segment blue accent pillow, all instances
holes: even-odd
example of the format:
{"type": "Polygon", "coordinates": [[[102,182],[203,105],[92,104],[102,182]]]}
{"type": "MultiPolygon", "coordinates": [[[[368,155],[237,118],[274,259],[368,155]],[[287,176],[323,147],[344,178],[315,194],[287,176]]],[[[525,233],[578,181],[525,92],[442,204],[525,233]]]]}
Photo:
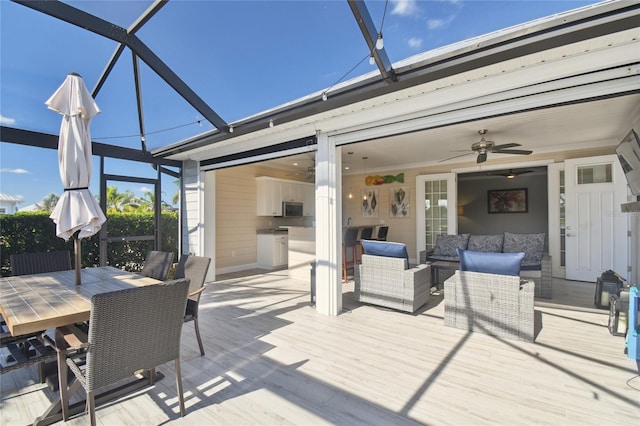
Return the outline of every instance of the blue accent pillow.
{"type": "Polygon", "coordinates": [[[405,243],[376,241],[374,240],[361,240],[362,246],[364,254],[379,256],[399,258],[404,258],[408,263],[409,258],[405,243]]]}
{"type": "Polygon", "coordinates": [[[518,276],[520,273],[522,260],[524,257],[524,252],[516,253],[499,253],[477,252],[458,249],[458,253],[460,260],[460,271],[467,271],[505,275],[518,276]]]}

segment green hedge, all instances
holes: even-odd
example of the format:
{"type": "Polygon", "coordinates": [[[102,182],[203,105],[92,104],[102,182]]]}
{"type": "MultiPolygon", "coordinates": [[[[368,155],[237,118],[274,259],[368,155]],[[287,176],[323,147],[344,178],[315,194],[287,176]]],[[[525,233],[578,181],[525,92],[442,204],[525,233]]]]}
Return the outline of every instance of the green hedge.
{"type": "MultiPolygon", "coordinates": [[[[55,236],[55,225],[49,217],[50,212],[22,212],[11,215],[0,215],[0,263],[2,276],[10,276],[10,264],[9,255],[16,253],[23,253],[42,252],[56,250],[69,250],[72,255],[72,264],[74,250],[72,238],[67,242],[55,236]]],[[[154,227],[153,213],[109,213],[107,221],[108,237],[154,235],[154,227]]],[[[153,241],[134,241],[113,243],[108,244],[108,253],[107,264],[115,267],[132,271],[136,271],[140,269],[147,251],[153,249],[153,241]]],[[[174,251],[177,260],[178,244],[178,216],[176,212],[163,212],[161,221],[162,227],[162,251],[174,251]]],[[[81,262],[83,267],[99,266],[99,235],[95,234],[92,238],[82,240],[81,251],[81,262]]]]}

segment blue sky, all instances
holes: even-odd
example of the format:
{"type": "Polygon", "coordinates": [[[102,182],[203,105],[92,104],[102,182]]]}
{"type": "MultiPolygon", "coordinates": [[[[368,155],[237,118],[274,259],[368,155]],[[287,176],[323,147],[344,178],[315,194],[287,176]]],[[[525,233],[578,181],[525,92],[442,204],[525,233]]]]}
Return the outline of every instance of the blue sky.
{"type": "MultiPolygon", "coordinates": [[[[367,47],[346,1],[216,1],[172,0],[136,35],[219,115],[229,123],[374,70],[367,60],[367,47]]],[[[59,132],[60,117],[43,104],[71,71],[81,73],[88,88],[93,88],[116,47],[116,43],[7,0],[0,0],[0,121],[3,125],[54,134],[59,132]]],[[[391,1],[387,2],[366,0],[366,4],[377,28],[381,25],[388,57],[395,62],[419,53],[535,19],[596,3],[592,1],[391,1]]],[[[144,116],[148,148],[154,149],[212,129],[211,125],[143,63],[141,67],[144,116]]],[[[93,140],[138,149],[140,144],[130,51],[126,50],[95,100],[103,112],[94,118],[91,128],[93,140]]],[[[2,142],[0,146],[0,192],[24,198],[19,208],[38,202],[52,192],[59,194],[62,190],[55,151],[20,146],[2,142]]],[[[85,1],[67,1],[73,6],[126,28],[149,6],[149,1],[85,1]]],[[[106,173],[153,177],[156,172],[148,165],[132,166],[113,160],[106,160],[106,173]]],[[[176,189],[168,178],[163,183],[166,201],[170,200],[176,189]]],[[[94,193],[98,192],[98,162],[96,157],[91,188],[94,193]]],[[[142,186],[117,184],[122,190],[129,189],[139,195],[146,189],[142,186]]]]}

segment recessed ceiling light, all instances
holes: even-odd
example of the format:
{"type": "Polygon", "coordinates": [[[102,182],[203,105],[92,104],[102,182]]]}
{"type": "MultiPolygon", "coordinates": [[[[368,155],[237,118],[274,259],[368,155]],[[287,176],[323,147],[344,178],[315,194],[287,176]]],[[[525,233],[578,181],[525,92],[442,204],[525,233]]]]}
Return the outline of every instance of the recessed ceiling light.
{"type": "Polygon", "coordinates": [[[300,164],[296,162],[293,163],[294,166],[298,166],[300,164]]]}

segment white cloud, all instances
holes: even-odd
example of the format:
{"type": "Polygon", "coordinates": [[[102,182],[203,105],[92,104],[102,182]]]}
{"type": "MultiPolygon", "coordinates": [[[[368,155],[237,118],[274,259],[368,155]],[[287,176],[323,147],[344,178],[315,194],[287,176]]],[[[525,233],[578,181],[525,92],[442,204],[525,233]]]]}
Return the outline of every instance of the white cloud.
{"type": "Polygon", "coordinates": [[[16,122],[16,120],[12,118],[8,117],[6,117],[0,114],[0,124],[7,125],[14,125],[16,122]]]}
{"type": "Polygon", "coordinates": [[[408,16],[416,14],[420,11],[417,5],[416,0],[391,0],[394,6],[392,11],[392,15],[408,16]]]}
{"type": "Polygon", "coordinates": [[[450,15],[448,18],[444,19],[431,19],[427,20],[427,26],[429,30],[434,30],[443,28],[447,26],[455,19],[456,15],[450,15]]]}
{"type": "Polygon", "coordinates": [[[153,192],[153,189],[152,189],[148,187],[144,187],[144,186],[139,188],[139,191],[143,193],[149,193],[153,192]]]}
{"type": "Polygon", "coordinates": [[[14,169],[6,168],[2,168],[0,171],[2,173],[8,173],[21,174],[25,174],[32,173],[29,171],[24,169],[18,168],[14,169]]]}
{"type": "Polygon", "coordinates": [[[441,19],[430,19],[427,21],[427,25],[428,29],[433,30],[441,28],[445,26],[447,22],[441,19]]]}
{"type": "Polygon", "coordinates": [[[411,37],[407,42],[410,48],[417,50],[421,49],[423,40],[419,38],[413,37],[411,37]]]}

